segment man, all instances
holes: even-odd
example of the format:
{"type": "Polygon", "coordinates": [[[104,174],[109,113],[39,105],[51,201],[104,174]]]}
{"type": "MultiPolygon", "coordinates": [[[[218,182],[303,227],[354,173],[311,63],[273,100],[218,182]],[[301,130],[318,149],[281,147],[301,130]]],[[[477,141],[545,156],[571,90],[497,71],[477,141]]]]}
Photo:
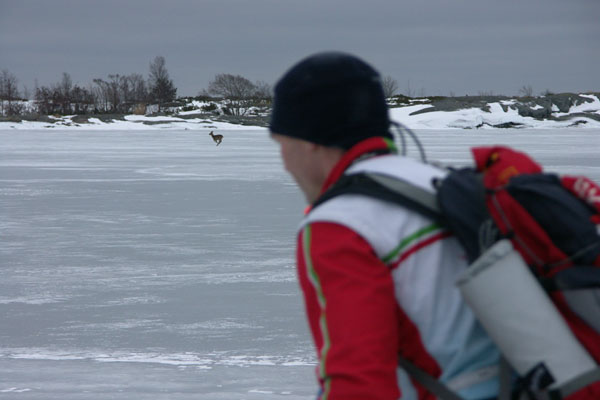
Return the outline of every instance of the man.
{"type": "MultiPolygon", "coordinates": [[[[498,391],[497,366],[499,356],[495,347],[479,326],[453,283],[466,265],[464,253],[454,238],[426,217],[398,205],[355,194],[346,194],[330,199],[307,211],[298,236],[297,267],[308,318],[319,360],[317,371],[320,387],[319,399],[434,399],[433,395],[397,367],[401,357],[433,376],[466,399],[494,398],[498,391]]],[[[378,73],[363,61],[351,55],[333,52],[313,55],[303,60],[289,70],[276,85],[270,130],[273,139],[279,144],[285,168],[294,177],[310,206],[343,175],[366,171],[378,171],[398,176],[431,191],[431,180],[444,174],[441,170],[397,155],[389,128],[388,111],[378,73]]]]}

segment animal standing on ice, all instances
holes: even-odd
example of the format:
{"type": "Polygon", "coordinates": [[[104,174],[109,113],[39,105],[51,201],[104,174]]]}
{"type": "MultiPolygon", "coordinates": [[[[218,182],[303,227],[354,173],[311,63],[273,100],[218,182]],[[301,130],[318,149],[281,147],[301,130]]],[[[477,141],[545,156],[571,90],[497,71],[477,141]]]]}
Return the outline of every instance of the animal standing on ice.
{"type": "Polygon", "coordinates": [[[216,135],[213,134],[213,131],[212,130],[209,134],[212,138],[215,143],[216,143],[217,147],[221,142],[223,138],[223,135],[218,134],[216,135]]]}

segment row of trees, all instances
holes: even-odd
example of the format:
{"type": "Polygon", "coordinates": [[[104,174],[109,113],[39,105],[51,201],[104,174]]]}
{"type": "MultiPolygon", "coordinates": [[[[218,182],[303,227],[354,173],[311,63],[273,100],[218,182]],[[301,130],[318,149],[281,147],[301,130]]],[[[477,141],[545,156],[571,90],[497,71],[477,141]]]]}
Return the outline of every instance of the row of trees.
{"type": "MultiPolygon", "coordinates": [[[[44,114],[95,113],[120,113],[135,112],[138,107],[143,108],[149,103],[158,104],[160,110],[161,106],[175,100],[177,91],[168,73],[164,57],[159,56],[149,65],[149,75],[147,80],[140,74],[135,73],[128,75],[112,74],[105,78],[97,78],[86,88],[73,83],[71,76],[65,72],[59,82],[53,85],[36,87],[34,91],[37,112],[44,114]]],[[[222,98],[225,103],[225,110],[234,115],[245,115],[251,106],[268,105],[272,96],[270,84],[259,81],[255,83],[239,75],[227,74],[217,74],[209,84],[209,86],[198,95],[205,98],[222,98]]],[[[16,100],[21,100],[16,77],[5,69],[0,77],[0,101],[1,108],[0,115],[15,115],[23,112],[23,103],[16,100]]]]}
{"type": "MultiPolygon", "coordinates": [[[[150,63],[148,79],[135,72],[129,75],[111,74],[106,78],[97,78],[86,88],[73,83],[71,76],[67,73],[63,73],[61,81],[49,86],[36,87],[34,91],[37,112],[44,114],[97,113],[109,112],[114,113],[125,113],[138,111],[149,103],[158,104],[160,110],[162,105],[175,100],[177,90],[169,76],[164,57],[158,56],[150,63]]],[[[209,84],[199,95],[203,97],[218,98],[223,99],[227,111],[233,115],[242,116],[253,106],[268,106],[272,97],[272,88],[268,83],[260,81],[254,83],[242,76],[230,74],[217,74],[209,84]]],[[[16,77],[5,69],[0,76],[0,114],[8,115],[20,114],[23,110],[23,102],[17,102],[20,98],[16,77]]],[[[398,90],[397,81],[387,75],[381,80],[386,97],[392,97],[398,90]]]]}
{"type": "MultiPolygon", "coordinates": [[[[111,74],[107,79],[97,78],[86,88],[73,83],[71,76],[67,73],[63,73],[61,81],[53,85],[36,87],[34,93],[37,111],[42,114],[99,113],[107,112],[120,113],[132,112],[138,107],[144,107],[149,103],[158,104],[160,112],[161,106],[175,99],[177,90],[169,76],[164,57],[158,56],[150,63],[148,81],[140,74],[134,73],[129,75],[111,74]]],[[[7,70],[3,70],[0,76],[0,115],[14,115],[22,113],[24,106],[19,92],[17,78],[7,70]]]]}

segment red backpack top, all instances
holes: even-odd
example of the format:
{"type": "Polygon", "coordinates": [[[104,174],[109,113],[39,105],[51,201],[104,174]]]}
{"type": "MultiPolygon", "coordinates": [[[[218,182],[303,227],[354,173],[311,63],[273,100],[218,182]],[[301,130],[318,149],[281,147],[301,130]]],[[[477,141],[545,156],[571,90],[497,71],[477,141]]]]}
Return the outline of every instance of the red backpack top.
{"type": "MultiPolygon", "coordinates": [[[[486,202],[489,212],[502,235],[509,237],[526,262],[538,277],[577,338],[595,360],[600,364],[600,187],[586,177],[546,175],[542,173],[542,168],[527,155],[505,147],[473,148],[473,153],[477,169],[483,173],[483,185],[486,190],[486,202]]],[[[600,382],[583,387],[568,396],[568,400],[600,398],[600,382]]]]}
{"type": "Polygon", "coordinates": [[[600,187],[586,177],[580,176],[576,177],[568,176],[560,178],[556,175],[543,173],[541,167],[526,154],[504,147],[497,146],[476,148],[472,150],[477,170],[483,174],[483,184],[487,193],[486,199],[487,207],[494,221],[504,236],[513,235],[512,241],[528,264],[536,267],[538,275],[551,276],[575,264],[580,264],[600,266],[600,236],[598,232],[600,221],[600,187]]]}

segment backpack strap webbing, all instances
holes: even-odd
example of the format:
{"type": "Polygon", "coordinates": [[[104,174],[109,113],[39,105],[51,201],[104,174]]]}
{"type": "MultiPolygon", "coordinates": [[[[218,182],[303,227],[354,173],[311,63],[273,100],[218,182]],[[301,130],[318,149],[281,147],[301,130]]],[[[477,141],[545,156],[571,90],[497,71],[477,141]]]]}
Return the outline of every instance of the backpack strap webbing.
{"type": "MultiPolygon", "coordinates": [[[[407,359],[399,355],[398,360],[399,366],[412,378],[441,400],[462,400],[462,398],[446,385],[407,359]]],[[[511,400],[513,397],[512,382],[512,368],[504,357],[501,356],[499,366],[499,391],[497,400],[511,400]]],[[[586,381],[586,386],[590,381],[586,381]]]]}
{"type": "Polygon", "coordinates": [[[512,382],[513,370],[508,362],[505,357],[501,356],[499,366],[499,387],[498,400],[510,400],[512,397],[513,387],[512,382]]]}
{"type": "Polygon", "coordinates": [[[561,400],[566,398],[581,389],[589,385],[600,382],[600,366],[588,372],[578,376],[564,384],[558,388],[549,391],[547,398],[549,400],[561,400]]]}
{"type": "Polygon", "coordinates": [[[343,175],[335,184],[313,203],[312,209],[332,198],[344,194],[360,194],[401,205],[412,210],[439,222],[443,221],[443,216],[438,205],[436,195],[407,181],[400,178],[378,173],[366,172],[353,174],[343,175]]]}
{"type": "Polygon", "coordinates": [[[398,358],[398,365],[407,372],[409,376],[415,380],[433,394],[440,400],[463,400],[463,399],[434,377],[405,358],[399,355],[398,358]]]}

